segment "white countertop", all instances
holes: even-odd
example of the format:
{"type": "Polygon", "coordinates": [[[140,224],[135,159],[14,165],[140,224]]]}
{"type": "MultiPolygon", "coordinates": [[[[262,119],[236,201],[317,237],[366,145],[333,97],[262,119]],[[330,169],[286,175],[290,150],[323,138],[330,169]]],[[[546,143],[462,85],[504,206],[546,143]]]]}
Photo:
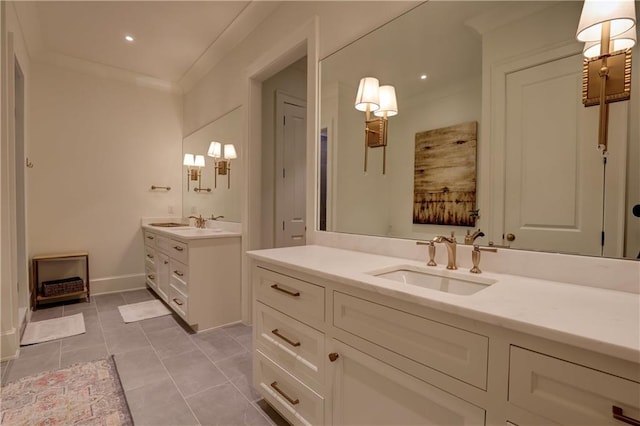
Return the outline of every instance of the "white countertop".
{"type": "Polygon", "coordinates": [[[443,264],[428,268],[439,274],[471,279],[484,278],[498,281],[489,287],[471,295],[457,295],[393,281],[370,275],[366,273],[401,265],[409,265],[427,268],[423,262],[326,247],[310,245],[306,246],[252,251],[248,252],[249,257],[334,281],[480,321],[601,353],[634,362],[640,362],[640,295],[631,293],[504,274],[495,274],[484,271],[479,275],[469,273],[467,269],[448,271],[443,264]]]}
{"type": "Polygon", "coordinates": [[[143,224],[142,228],[149,231],[172,238],[176,238],[182,240],[207,239],[216,238],[223,238],[240,237],[242,233],[227,230],[220,228],[201,228],[191,227],[187,225],[183,227],[161,227],[143,224]]]}

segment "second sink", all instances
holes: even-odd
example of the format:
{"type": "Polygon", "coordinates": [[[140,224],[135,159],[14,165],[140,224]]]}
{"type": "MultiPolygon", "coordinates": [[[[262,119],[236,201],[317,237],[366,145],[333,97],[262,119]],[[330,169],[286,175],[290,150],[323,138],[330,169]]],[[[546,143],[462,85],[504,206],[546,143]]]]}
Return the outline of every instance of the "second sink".
{"type": "Polygon", "coordinates": [[[497,281],[485,278],[480,278],[468,279],[465,277],[454,276],[450,273],[442,274],[435,273],[425,269],[410,265],[401,265],[387,270],[370,272],[369,274],[374,276],[402,283],[459,295],[470,295],[487,288],[497,281]]]}

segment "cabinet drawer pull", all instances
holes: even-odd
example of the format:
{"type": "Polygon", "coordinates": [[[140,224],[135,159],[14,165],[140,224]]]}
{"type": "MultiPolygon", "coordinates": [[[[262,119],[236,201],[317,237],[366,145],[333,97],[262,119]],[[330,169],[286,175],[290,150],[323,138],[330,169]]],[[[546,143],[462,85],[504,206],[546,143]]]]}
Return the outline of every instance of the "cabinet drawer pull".
{"type": "Polygon", "coordinates": [[[328,356],[328,357],[331,362],[335,362],[339,357],[339,354],[337,353],[330,353],[328,356]]]}
{"type": "Polygon", "coordinates": [[[152,280],[156,279],[155,278],[155,276],[151,274],[147,276],[149,277],[148,278],[152,280]]]}
{"type": "Polygon", "coordinates": [[[183,301],[182,303],[179,299],[176,298],[171,299],[178,305],[181,306],[183,305],[183,301]]]}
{"type": "Polygon", "coordinates": [[[147,236],[147,239],[153,240],[155,238],[152,236],[147,236]]]}
{"type": "Polygon", "coordinates": [[[184,274],[177,270],[174,270],[174,272],[177,276],[181,277],[185,275],[184,274]]]}
{"type": "Polygon", "coordinates": [[[299,292],[295,292],[295,293],[279,287],[277,284],[273,284],[272,286],[271,284],[271,288],[276,290],[287,294],[294,297],[299,297],[300,295],[300,293],[299,292]]]}
{"type": "Polygon", "coordinates": [[[169,263],[167,260],[164,260],[164,263],[165,265],[169,263]]]}
{"type": "Polygon", "coordinates": [[[640,426],[640,420],[639,420],[623,415],[623,411],[622,407],[612,406],[612,412],[613,418],[622,422],[635,426],[640,426]]]}
{"type": "Polygon", "coordinates": [[[294,342],[291,340],[280,334],[278,329],[274,329],[271,333],[277,336],[289,344],[294,347],[297,347],[301,345],[301,343],[299,342],[294,342]]]}
{"type": "Polygon", "coordinates": [[[174,249],[180,252],[182,252],[184,249],[182,247],[178,246],[173,246],[174,249]]]}
{"type": "Polygon", "coordinates": [[[148,254],[147,257],[151,259],[155,258],[154,257],[153,255],[148,254]]]}
{"type": "Polygon", "coordinates": [[[276,381],[275,381],[269,385],[274,389],[282,396],[293,405],[299,404],[299,400],[296,398],[295,400],[290,397],[284,393],[281,389],[280,390],[276,381]]]}

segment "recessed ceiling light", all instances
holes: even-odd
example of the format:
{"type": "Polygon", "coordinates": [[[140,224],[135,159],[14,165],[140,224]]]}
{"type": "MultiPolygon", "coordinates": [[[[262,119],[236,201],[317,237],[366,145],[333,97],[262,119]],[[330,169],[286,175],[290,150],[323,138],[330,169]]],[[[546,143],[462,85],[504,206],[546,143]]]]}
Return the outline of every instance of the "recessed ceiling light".
{"type": "Polygon", "coordinates": [[[420,77],[421,80],[425,80],[427,79],[427,75],[426,74],[422,74],[420,77]]]}
{"type": "Polygon", "coordinates": [[[126,35],[125,38],[126,41],[129,42],[133,42],[134,40],[134,38],[130,35],[126,35]]]}

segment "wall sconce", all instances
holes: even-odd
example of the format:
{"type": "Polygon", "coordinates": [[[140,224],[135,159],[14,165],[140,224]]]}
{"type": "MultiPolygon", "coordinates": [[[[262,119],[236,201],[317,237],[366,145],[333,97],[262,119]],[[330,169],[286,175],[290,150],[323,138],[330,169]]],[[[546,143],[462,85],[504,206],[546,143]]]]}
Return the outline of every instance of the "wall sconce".
{"type": "Polygon", "coordinates": [[[207,155],[214,158],[214,166],[215,174],[214,187],[217,187],[217,175],[228,175],[228,188],[230,188],[230,161],[237,158],[237,153],[233,144],[224,144],[224,146],[218,142],[212,141],[210,144],[207,155]]]}
{"type": "Polygon", "coordinates": [[[368,148],[383,147],[383,174],[386,174],[386,154],[388,123],[388,117],[393,116],[398,114],[398,110],[396,96],[394,87],[389,85],[379,86],[379,82],[377,78],[371,77],[366,77],[361,79],[355,101],[355,109],[366,112],[365,134],[364,172],[367,172],[368,156],[368,148]],[[371,112],[373,112],[376,118],[371,118],[371,112]]]}
{"type": "Polygon", "coordinates": [[[607,151],[608,127],[608,104],[612,102],[628,100],[630,96],[631,72],[631,48],[636,44],[636,29],[635,6],[633,0],[608,1],[598,0],[585,0],[582,11],[576,35],[577,40],[586,43],[582,53],[585,57],[583,68],[583,87],[582,100],[585,107],[600,105],[598,147],[604,155],[607,151]]]}
{"type": "Polygon", "coordinates": [[[205,166],[205,159],[203,155],[195,155],[188,153],[186,153],[183,161],[183,165],[187,166],[187,189],[189,192],[189,184],[191,180],[198,181],[198,187],[193,189],[196,192],[205,191],[209,192],[212,190],[209,188],[201,188],[201,168],[205,166]]]}

